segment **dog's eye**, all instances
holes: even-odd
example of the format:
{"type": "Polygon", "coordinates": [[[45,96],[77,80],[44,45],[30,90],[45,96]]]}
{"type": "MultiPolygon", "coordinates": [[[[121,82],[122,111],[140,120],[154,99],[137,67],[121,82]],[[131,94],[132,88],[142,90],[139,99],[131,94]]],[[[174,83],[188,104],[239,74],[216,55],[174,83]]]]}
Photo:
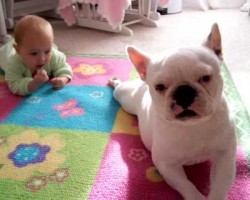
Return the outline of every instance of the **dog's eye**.
{"type": "Polygon", "coordinates": [[[200,78],[198,82],[202,83],[206,83],[210,82],[211,78],[212,77],[208,75],[204,75],[206,76],[203,76],[200,78]]]}
{"type": "Polygon", "coordinates": [[[159,92],[162,92],[166,90],[166,88],[164,84],[159,84],[155,85],[155,90],[159,92]]]}

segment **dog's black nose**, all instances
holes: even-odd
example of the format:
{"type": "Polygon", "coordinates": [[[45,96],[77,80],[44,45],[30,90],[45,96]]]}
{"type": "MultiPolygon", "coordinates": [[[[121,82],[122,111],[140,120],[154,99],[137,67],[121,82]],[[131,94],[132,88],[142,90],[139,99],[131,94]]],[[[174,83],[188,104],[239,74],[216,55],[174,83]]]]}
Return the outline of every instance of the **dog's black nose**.
{"type": "Polygon", "coordinates": [[[183,109],[187,109],[194,101],[196,96],[197,96],[197,91],[192,87],[188,85],[181,85],[177,87],[173,94],[173,100],[175,100],[177,105],[181,106],[183,109]]]}

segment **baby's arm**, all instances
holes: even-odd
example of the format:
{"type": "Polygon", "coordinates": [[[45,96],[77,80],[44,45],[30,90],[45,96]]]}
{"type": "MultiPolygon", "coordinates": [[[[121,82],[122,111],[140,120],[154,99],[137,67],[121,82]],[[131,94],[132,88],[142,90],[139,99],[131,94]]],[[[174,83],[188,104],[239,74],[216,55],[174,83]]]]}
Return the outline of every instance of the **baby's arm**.
{"type": "Polygon", "coordinates": [[[60,89],[72,79],[73,74],[71,66],[66,62],[66,56],[61,52],[56,49],[55,48],[52,58],[51,63],[53,67],[53,77],[50,81],[54,88],[56,89],[60,89]]]}
{"type": "Polygon", "coordinates": [[[40,70],[39,69],[33,78],[33,80],[28,83],[28,89],[30,93],[31,91],[31,93],[35,91],[42,85],[49,80],[49,78],[46,71],[43,69],[40,70]]]}
{"type": "Polygon", "coordinates": [[[33,78],[30,76],[26,76],[27,74],[27,69],[19,64],[13,63],[11,66],[11,64],[6,68],[5,73],[5,78],[10,89],[12,93],[23,96],[30,94],[34,91],[49,79],[48,78],[46,71],[45,71],[40,74],[37,73],[33,78]]]}

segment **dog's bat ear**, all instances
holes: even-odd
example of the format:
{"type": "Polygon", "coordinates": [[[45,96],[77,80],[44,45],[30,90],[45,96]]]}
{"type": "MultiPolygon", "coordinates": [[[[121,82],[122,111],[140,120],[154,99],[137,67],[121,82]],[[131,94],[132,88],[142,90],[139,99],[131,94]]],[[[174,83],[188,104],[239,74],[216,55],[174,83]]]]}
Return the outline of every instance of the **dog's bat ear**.
{"type": "Polygon", "coordinates": [[[150,60],[150,59],[147,55],[136,48],[132,46],[128,46],[127,45],[126,50],[131,62],[132,62],[140,76],[141,79],[144,80],[145,80],[147,71],[147,67],[150,60]]]}
{"type": "Polygon", "coordinates": [[[207,39],[204,44],[207,47],[213,50],[216,55],[217,55],[220,60],[223,60],[222,47],[221,42],[222,44],[221,40],[221,36],[218,24],[216,23],[212,26],[210,34],[208,35],[207,39]]]}

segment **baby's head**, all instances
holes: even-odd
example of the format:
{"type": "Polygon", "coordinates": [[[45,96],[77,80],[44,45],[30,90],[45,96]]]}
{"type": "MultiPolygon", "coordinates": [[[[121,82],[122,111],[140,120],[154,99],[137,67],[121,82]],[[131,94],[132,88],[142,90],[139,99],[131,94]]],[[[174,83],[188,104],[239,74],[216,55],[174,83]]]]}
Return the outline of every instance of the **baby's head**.
{"type": "Polygon", "coordinates": [[[51,50],[53,43],[54,38],[53,29],[49,22],[42,18],[34,15],[27,15],[19,20],[15,26],[14,33],[15,43],[14,47],[16,51],[21,57],[26,66],[33,72],[41,68],[50,61],[51,55],[51,50]]]}

